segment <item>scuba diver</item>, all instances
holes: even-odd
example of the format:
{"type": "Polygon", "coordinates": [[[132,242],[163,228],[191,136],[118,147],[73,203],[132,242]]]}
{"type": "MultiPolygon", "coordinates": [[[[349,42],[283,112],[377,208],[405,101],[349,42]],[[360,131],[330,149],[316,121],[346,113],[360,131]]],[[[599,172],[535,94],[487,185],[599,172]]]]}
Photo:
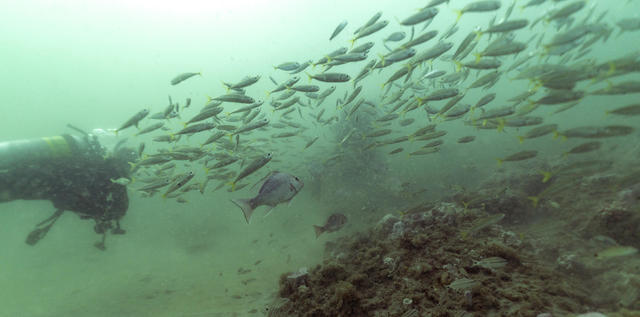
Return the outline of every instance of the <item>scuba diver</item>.
{"type": "Polygon", "coordinates": [[[94,229],[96,233],[103,235],[101,241],[94,243],[98,249],[105,250],[106,233],[110,229],[112,234],[124,234],[125,230],[120,228],[120,221],[128,209],[128,198],[126,186],[113,180],[129,178],[130,169],[129,162],[135,162],[139,157],[133,149],[122,146],[127,139],[117,143],[110,154],[99,142],[97,135],[87,133],[68,124],[68,127],[78,132],[81,136],[66,134],[35,139],[0,142],[0,203],[21,199],[26,200],[50,200],[55,208],[54,214],[36,225],[35,229],[26,238],[26,244],[34,245],[43,238],[65,211],[72,211],[82,219],[93,219],[95,223],[94,229]]]}

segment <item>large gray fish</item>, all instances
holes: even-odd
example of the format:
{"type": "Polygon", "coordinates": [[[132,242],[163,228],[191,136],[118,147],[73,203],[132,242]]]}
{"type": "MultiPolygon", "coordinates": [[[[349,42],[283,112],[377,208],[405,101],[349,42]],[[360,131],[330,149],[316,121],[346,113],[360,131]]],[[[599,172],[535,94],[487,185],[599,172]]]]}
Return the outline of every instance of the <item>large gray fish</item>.
{"type": "Polygon", "coordinates": [[[269,207],[266,213],[267,215],[272,208],[282,203],[291,201],[294,196],[301,190],[304,184],[302,180],[295,176],[285,173],[279,172],[275,172],[268,176],[266,180],[262,185],[257,196],[247,199],[231,199],[232,202],[242,209],[243,214],[247,222],[249,224],[251,216],[256,208],[260,206],[265,205],[269,207]]]}
{"type": "Polygon", "coordinates": [[[337,231],[342,228],[347,221],[347,217],[340,213],[332,213],[328,218],[323,226],[313,225],[317,239],[323,232],[333,232],[337,231]]]}

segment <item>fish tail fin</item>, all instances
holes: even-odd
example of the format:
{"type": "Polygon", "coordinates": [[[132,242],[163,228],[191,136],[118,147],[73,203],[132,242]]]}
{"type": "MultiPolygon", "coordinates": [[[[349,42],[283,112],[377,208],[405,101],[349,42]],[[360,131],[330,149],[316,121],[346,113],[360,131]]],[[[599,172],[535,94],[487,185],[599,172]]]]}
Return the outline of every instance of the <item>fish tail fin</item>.
{"type": "Polygon", "coordinates": [[[325,231],[323,227],[321,226],[313,225],[314,231],[315,231],[316,239],[325,231]]]}
{"type": "Polygon", "coordinates": [[[477,58],[475,58],[475,62],[477,65],[480,61],[482,57],[482,54],[478,52],[471,54],[477,58]]]}
{"type": "Polygon", "coordinates": [[[379,58],[380,56],[381,61],[381,65],[384,66],[385,66],[385,56],[383,54],[379,53],[378,54],[379,58]]]}
{"type": "Polygon", "coordinates": [[[606,75],[608,78],[616,72],[616,66],[615,62],[609,62],[609,69],[606,75]]]}
{"type": "Polygon", "coordinates": [[[114,133],[117,138],[119,130],[117,128],[114,132],[114,133]]]}
{"type": "Polygon", "coordinates": [[[456,24],[459,21],[463,13],[462,10],[453,10],[457,17],[456,18],[456,24]]]}
{"type": "Polygon", "coordinates": [[[351,43],[351,48],[353,48],[354,44],[357,39],[358,38],[354,38],[348,41],[351,43]]]}
{"type": "Polygon", "coordinates": [[[207,95],[206,98],[207,96],[207,102],[210,102],[213,98],[212,97],[207,95]]]}
{"type": "Polygon", "coordinates": [[[480,40],[480,39],[484,34],[485,33],[481,31],[483,30],[477,30],[479,31],[474,31],[474,32],[476,35],[476,40],[480,40]]]}
{"type": "Polygon", "coordinates": [[[501,166],[504,160],[499,158],[496,159],[498,163],[498,166],[501,166]]]}
{"type": "Polygon", "coordinates": [[[524,142],[525,138],[522,136],[518,136],[519,143],[522,144],[524,142]]]}
{"type": "Polygon", "coordinates": [[[462,67],[462,63],[459,61],[454,61],[456,68],[455,66],[456,72],[460,72],[462,67]]]}
{"type": "Polygon", "coordinates": [[[539,202],[539,197],[535,196],[529,196],[526,198],[532,201],[532,204],[534,208],[537,207],[537,206],[539,202]]]}
{"type": "Polygon", "coordinates": [[[248,224],[250,223],[250,219],[255,209],[255,207],[252,203],[252,199],[232,199],[231,201],[239,207],[240,207],[247,223],[248,224]]]}
{"type": "Polygon", "coordinates": [[[463,231],[462,230],[461,235],[460,233],[462,239],[466,239],[468,237],[469,233],[469,231],[465,231],[467,230],[463,231]]]}
{"type": "Polygon", "coordinates": [[[308,76],[309,82],[312,82],[313,76],[306,72],[304,73],[308,76]]]}
{"type": "Polygon", "coordinates": [[[497,129],[497,132],[503,132],[504,130],[504,129],[506,122],[503,118],[499,119],[499,123],[496,129],[497,129]]]}
{"type": "Polygon", "coordinates": [[[565,159],[568,157],[569,152],[565,152],[562,154],[562,158],[565,159]]]}
{"type": "Polygon", "coordinates": [[[552,176],[552,172],[540,171],[541,175],[543,176],[542,183],[546,183],[552,176]]]}

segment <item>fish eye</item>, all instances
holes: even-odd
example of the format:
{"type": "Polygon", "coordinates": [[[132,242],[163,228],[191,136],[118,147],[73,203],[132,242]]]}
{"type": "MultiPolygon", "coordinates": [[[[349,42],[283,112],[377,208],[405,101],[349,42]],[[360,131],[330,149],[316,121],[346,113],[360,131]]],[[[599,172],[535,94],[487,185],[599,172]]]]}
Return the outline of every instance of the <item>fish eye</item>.
{"type": "Polygon", "coordinates": [[[294,177],[296,181],[300,181],[300,179],[299,178],[294,176],[294,177]]]}

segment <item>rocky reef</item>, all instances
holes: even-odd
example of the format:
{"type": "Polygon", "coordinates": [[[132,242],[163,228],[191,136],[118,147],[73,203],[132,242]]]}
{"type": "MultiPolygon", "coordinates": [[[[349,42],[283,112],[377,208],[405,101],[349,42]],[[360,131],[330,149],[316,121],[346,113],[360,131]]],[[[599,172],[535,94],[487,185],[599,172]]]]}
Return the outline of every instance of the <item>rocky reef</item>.
{"type": "Polygon", "coordinates": [[[463,211],[451,204],[444,203],[438,206],[417,206],[401,216],[386,215],[376,227],[350,238],[327,244],[325,261],[303,275],[287,273],[281,276],[279,296],[283,299],[278,306],[271,307],[270,316],[458,316],[476,313],[486,314],[532,316],[545,312],[564,314],[582,311],[591,304],[586,293],[570,283],[561,282],[561,275],[536,262],[515,233],[503,230],[499,225],[491,225],[466,238],[461,237],[460,224],[469,223],[485,215],[463,211]],[[486,259],[493,259],[493,262],[482,263],[486,259]]]}
{"type": "Polygon", "coordinates": [[[640,247],[638,237],[640,218],[637,190],[625,183],[625,175],[610,171],[600,171],[586,175],[559,177],[543,182],[539,174],[521,174],[489,180],[477,190],[454,193],[441,201],[419,204],[400,213],[387,214],[376,224],[358,234],[327,243],[323,263],[308,270],[285,273],[281,276],[277,301],[265,308],[268,316],[394,316],[408,317],[429,316],[572,316],[597,311],[603,312],[610,316],[638,316],[640,294],[639,261],[634,251],[640,247]]]}

